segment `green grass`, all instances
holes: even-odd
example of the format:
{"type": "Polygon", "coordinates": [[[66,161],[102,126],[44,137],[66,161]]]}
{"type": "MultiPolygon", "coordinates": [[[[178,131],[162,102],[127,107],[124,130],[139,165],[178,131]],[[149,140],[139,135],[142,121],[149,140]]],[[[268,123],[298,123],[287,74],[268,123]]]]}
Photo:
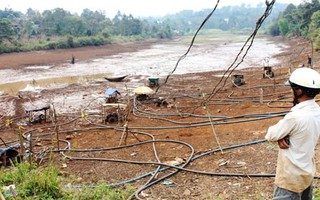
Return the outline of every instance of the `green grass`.
{"type": "MultiPolygon", "coordinates": [[[[224,42],[222,43],[237,42],[243,42],[247,40],[252,31],[249,30],[241,32],[225,31],[218,29],[202,29],[198,34],[195,40],[196,43],[209,43],[207,42],[215,43],[219,43],[224,42]]],[[[195,33],[196,32],[191,32],[186,35],[189,36],[181,40],[181,42],[186,43],[190,43],[195,33]]],[[[260,38],[256,38],[256,40],[258,39],[260,38]]]]}
{"type": "Polygon", "coordinates": [[[113,189],[105,186],[105,184],[92,188],[83,186],[81,189],[68,189],[63,186],[73,181],[63,177],[62,177],[59,169],[53,166],[39,167],[32,166],[28,163],[19,163],[15,167],[7,168],[0,168],[0,190],[7,200],[14,199],[34,200],[35,199],[60,199],[67,200],[80,199],[84,200],[105,199],[120,200],[127,199],[134,192],[133,188],[129,187],[118,189],[113,189]],[[10,191],[4,190],[4,186],[14,185],[15,187],[16,197],[14,197],[10,191]]]}
{"type": "Polygon", "coordinates": [[[320,187],[315,187],[313,190],[313,199],[316,200],[320,200],[320,187]]]}
{"type": "Polygon", "coordinates": [[[111,200],[121,200],[128,199],[131,194],[133,194],[134,190],[133,188],[129,187],[123,188],[125,189],[112,189],[107,187],[103,185],[101,185],[93,189],[87,188],[69,193],[70,195],[71,196],[67,198],[69,199],[73,199],[90,200],[94,200],[94,199],[98,200],[102,199],[111,200]]]}
{"type": "MultiPolygon", "coordinates": [[[[34,168],[28,163],[22,163],[17,165],[17,166],[13,168],[7,169],[2,168],[0,172],[0,183],[1,189],[3,186],[14,185],[17,192],[18,197],[24,199],[28,199],[32,196],[32,199],[58,199],[63,196],[63,192],[59,185],[59,175],[58,177],[59,172],[57,168],[53,167],[39,168],[34,168]]],[[[4,194],[9,192],[3,191],[4,194]]],[[[5,198],[10,199],[10,196],[5,198]]]]}
{"type": "MultiPolygon", "coordinates": [[[[230,33],[229,34],[225,33],[226,34],[221,34],[203,35],[198,35],[195,40],[195,43],[209,43],[207,42],[216,43],[221,43],[238,42],[245,42],[248,36],[246,35],[238,35],[230,33]]],[[[186,37],[181,40],[182,43],[191,43],[193,36],[189,36],[191,37],[186,37]]]]}

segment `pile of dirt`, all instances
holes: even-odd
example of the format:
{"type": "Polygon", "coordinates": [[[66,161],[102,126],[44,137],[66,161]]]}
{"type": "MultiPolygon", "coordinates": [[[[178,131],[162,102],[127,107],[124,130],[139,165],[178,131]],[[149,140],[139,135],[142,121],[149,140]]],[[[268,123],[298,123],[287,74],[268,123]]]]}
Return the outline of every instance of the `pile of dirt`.
{"type": "MultiPolygon", "coordinates": [[[[100,103],[96,99],[104,90],[104,82],[93,82],[88,85],[73,84],[63,88],[48,90],[44,90],[39,93],[25,92],[16,97],[1,96],[1,101],[12,101],[12,105],[16,107],[12,128],[3,125],[1,138],[9,145],[18,141],[17,126],[22,125],[25,136],[31,133],[35,139],[33,151],[39,164],[46,165],[52,161],[61,168],[64,176],[74,177],[74,181],[69,185],[78,186],[119,183],[119,187],[129,184],[136,188],[141,188],[140,198],[148,199],[271,199],[274,181],[272,177],[263,177],[263,175],[275,174],[278,145],[263,141],[267,128],[278,121],[291,106],[290,89],[281,85],[288,77],[290,71],[305,62],[310,51],[301,51],[301,44],[307,47],[308,43],[302,40],[282,41],[288,44],[289,48],[277,57],[282,61],[282,66],[273,66],[274,77],[264,77],[263,68],[253,68],[235,71],[234,74],[244,75],[244,85],[236,86],[232,84],[233,76],[221,81],[220,71],[213,72],[173,75],[165,85],[161,85],[157,93],[142,101],[133,101],[129,93],[120,95],[119,102],[127,104],[129,112],[114,110],[108,111],[125,117],[118,123],[106,123],[100,103]],[[52,105],[57,110],[69,108],[53,117],[48,117],[47,123],[38,123],[26,124],[25,114],[22,105],[26,102],[35,102],[40,99],[46,99],[48,104],[55,102],[60,98],[60,103],[52,105]],[[45,157],[50,149],[63,149],[69,146],[73,149],[82,149],[82,151],[66,151],[62,154],[54,154],[53,158],[45,157]],[[167,165],[186,164],[193,172],[180,169],[166,169],[167,165]],[[149,181],[159,165],[163,168],[149,181]],[[76,100],[81,102],[82,108],[74,105],[76,100]],[[58,143],[51,140],[58,139],[62,141],[58,143]]],[[[21,67],[25,64],[40,64],[58,62],[63,62],[70,57],[70,50],[58,50],[53,51],[0,55],[0,67],[21,67]]],[[[106,48],[113,53],[149,48],[150,42],[127,45],[114,45],[103,47],[84,48],[72,50],[78,52],[76,59],[85,59],[108,55],[106,48]]],[[[8,118],[3,115],[1,119],[4,125],[8,118]]],[[[119,82],[120,85],[125,86],[126,82],[119,82]]],[[[273,38],[279,42],[282,38],[273,38]]]]}

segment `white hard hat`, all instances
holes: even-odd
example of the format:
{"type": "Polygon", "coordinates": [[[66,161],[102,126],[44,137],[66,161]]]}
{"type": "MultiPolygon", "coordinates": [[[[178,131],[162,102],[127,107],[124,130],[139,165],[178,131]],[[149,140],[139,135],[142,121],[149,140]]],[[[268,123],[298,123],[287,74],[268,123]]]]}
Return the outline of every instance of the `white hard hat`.
{"type": "Polygon", "coordinates": [[[320,89],[320,74],[316,71],[312,69],[304,67],[305,68],[300,68],[295,70],[291,75],[288,82],[286,82],[286,85],[288,85],[291,83],[307,88],[314,89],[320,89]]]}

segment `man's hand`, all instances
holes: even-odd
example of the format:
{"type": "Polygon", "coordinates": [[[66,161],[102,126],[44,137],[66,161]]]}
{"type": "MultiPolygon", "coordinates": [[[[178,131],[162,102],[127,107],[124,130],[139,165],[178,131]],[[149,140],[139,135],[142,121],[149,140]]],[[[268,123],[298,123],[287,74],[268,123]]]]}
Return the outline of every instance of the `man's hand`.
{"type": "Polygon", "coordinates": [[[288,149],[289,147],[289,136],[287,136],[282,139],[278,140],[278,145],[280,149],[288,149]]]}

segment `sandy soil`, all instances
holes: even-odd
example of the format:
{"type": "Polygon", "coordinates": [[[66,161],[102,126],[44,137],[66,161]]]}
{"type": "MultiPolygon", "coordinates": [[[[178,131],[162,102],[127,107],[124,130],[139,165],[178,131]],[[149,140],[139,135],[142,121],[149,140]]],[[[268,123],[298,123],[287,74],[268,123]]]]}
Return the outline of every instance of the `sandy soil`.
{"type": "MultiPolygon", "coordinates": [[[[308,43],[298,39],[289,41],[273,38],[290,46],[286,51],[276,57],[284,63],[279,66],[272,66],[275,78],[263,78],[263,68],[255,68],[236,70],[232,73],[244,75],[245,84],[238,87],[232,85],[233,76],[221,82],[220,71],[171,76],[167,84],[163,84],[164,80],[160,80],[161,86],[156,94],[150,96],[149,100],[133,102],[130,94],[122,94],[118,101],[128,105],[129,110],[126,120],[118,123],[104,123],[105,115],[102,116],[101,97],[105,88],[105,83],[97,81],[84,84],[73,84],[62,88],[35,92],[21,92],[17,96],[5,95],[0,96],[0,107],[11,107],[14,111],[14,118],[7,113],[1,114],[2,126],[1,138],[9,145],[17,142],[17,126],[23,125],[23,136],[31,133],[34,138],[33,147],[37,161],[44,166],[50,159],[41,157],[48,154],[49,149],[64,149],[69,142],[72,149],[87,149],[80,152],[64,152],[74,159],[67,159],[61,154],[54,154],[53,162],[61,168],[64,176],[73,177],[74,181],[68,185],[91,185],[119,183],[126,182],[136,188],[143,188],[139,194],[141,199],[271,199],[274,181],[272,177],[250,177],[245,174],[274,174],[276,167],[277,145],[265,142],[254,142],[264,139],[266,129],[279,120],[283,111],[287,111],[291,108],[290,89],[280,85],[289,77],[289,71],[304,63],[310,51],[304,50],[308,43]],[[28,119],[25,113],[25,104],[39,101],[46,102],[52,106],[46,123],[27,124],[28,119]],[[182,170],[170,176],[175,170],[171,169],[160,172],[150,181],[155,183],[145,186],[151,177],[147,174],[157,169],[157,162],[164,164],[188,163],[187,167],[197,172],[189,172],[182,170]],[[60,109],[56,119],[52,117],[54,109],[60,109]],[[13,121],[11,128],[4,125],[9,119],[13,121]],[[218,149],[238,145],[238,147],[222,150],[218,149]],[[153,136],[155,141],[155,146],[150,142],[153,136]],[[191,163],[187,162],[189,157],[194,159],[191,163]],[[58,139],[62,141],[58,143],[51,140],[58,139]],[[246,143],[257,143],[250,145],[242,145],[246,143]],[[73,102],[74,107],[66,102],[73,102]],[[82,105],[80,110],[75,105],[82,105]],[[54,134],[59,131],[59,135],[54,134]]],[[[41,60],[38,52],[0,55],[0,67],[17,68],[32,64],[60,63],[70,58],[70,52],[77,52],[77,59],[85,59],[148,48],[152,42],[126,45],[109,45],[101,47],[41,52],[41,60]]],[[[116,87],[125,87],[128,80],[111,84],[116,87]]],[[[314,183],[318,187],[318,180],[314,183]]],[[[109,109],[109,113],[115,110],[109,109]]]]}

